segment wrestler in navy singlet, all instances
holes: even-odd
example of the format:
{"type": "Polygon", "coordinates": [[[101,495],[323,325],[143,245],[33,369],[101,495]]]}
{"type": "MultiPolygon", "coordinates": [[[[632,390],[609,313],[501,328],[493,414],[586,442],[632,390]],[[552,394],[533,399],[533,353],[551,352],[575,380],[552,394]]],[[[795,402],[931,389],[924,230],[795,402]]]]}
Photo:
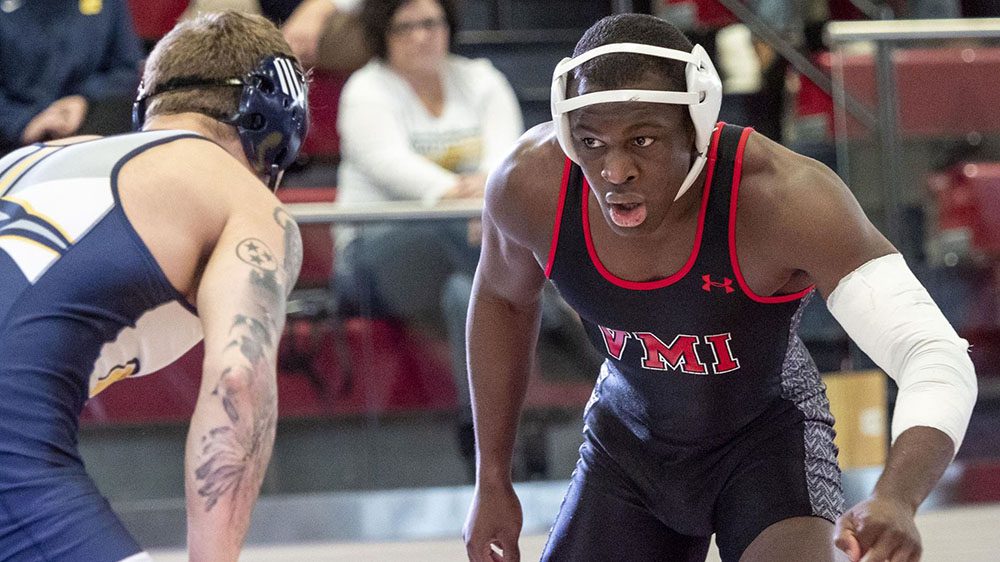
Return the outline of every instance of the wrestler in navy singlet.
{"type": "Polygon", "coordinates": [[[170,363],[201,340],[201,326],[192,309],[167,279],[124,213],[118,196],[117,173],[128,160],[151,147],[195,135],[174,131],[154,131],[91,140],[65,146],[32,145],[0,159],[0,489],[0,559],[19,562],[117,561],[141,552],[85,472],[77,447],[78,418],[86,400],[119,379],[148,374],[170,363]]]}
{"type": "Polygon", "coordinates": [[[603,267],[591,241],[588,214],[590,190],[580,168],[568,160],[547,274],[567,302],[580,314],[593,343],[607,357],[585,413],[585,440],[571,487],[546,549],[545,560],[639,560],[673,551],[672,560],[698,559],[714,532],[724,560],[737,560],[749,543],[770,524],[792,516],[819,516],[834,522],[844,507],[829,407],[818,372],[796,332],[801,311],[812,290],[766,298],[753,294],[744,281],[736,261],[734,229],[743,151],[751,129],[719,124],[713,137],[694,246],[684,266],[668,278],[643,283],[621,280],[603,267]],[[588,521],[613,521],[610,538],[580,536],[588,521]],[[630,542],[628,532],[646,535],[630,542]]]}

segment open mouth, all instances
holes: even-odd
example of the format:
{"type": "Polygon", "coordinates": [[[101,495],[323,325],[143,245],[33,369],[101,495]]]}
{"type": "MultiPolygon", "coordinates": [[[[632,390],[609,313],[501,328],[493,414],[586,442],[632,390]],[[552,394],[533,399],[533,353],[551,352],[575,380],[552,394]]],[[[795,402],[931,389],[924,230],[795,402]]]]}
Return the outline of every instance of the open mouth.
{"type": "Polygon", "coordinates": [[[639,226],[645,220],[647,213],[646,207],[644,203],[624,203],[622,204],[610,204],[610,218],[615,225],[625,228],[633,228],[639,226]]]}

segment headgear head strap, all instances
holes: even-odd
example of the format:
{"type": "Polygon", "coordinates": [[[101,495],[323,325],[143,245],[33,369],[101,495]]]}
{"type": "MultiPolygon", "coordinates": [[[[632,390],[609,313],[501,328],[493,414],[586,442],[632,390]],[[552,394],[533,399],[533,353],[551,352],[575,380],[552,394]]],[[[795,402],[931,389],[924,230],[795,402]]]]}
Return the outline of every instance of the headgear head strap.
{"type": "Polygon", "coordinates": [[[309,122],[308,101],[308,85],[303,72],[293,59],[280,55],[269,55],[263,59],[257,67],[242,78],[210,79],[195,77],[180,77],[169,80],[147,93],[141,84],[133,108],[133,124],[136,130],[142,129],[148,100],[154,96],[170,91],[211,87],[242,87],[238,108],[233,115],[209,115],[217,120],[235,126],[247,158],[257,173],[266,174],[268,187],[272,190],[276,189],[284,170],[293,163],[307,134],[309,122]]]}
{"type": "Polygon", "coordinates": [[[579,155],[574,150],[570,131],[569,112],[594,104],[621,102],[649,102],[688,105],[696,135],[695,145],[698,155],[675,198],[679,199],[693,183],[705,165],[712,132],[716,124],[721,105],[722,89],[721,81],[714,66],[703,48],[698,44],[689,52],[635,43],[612,43],[592,49],[574,58],[565,58],[556,66],[553,76],[551,95],[551,111],[558,141],[564,152],[575,162],[580,163],[579,155]],[[589,93],[567,99],[567,77],[573,69],[597,57],[615,53],[633,53],[686,62],[685,74],[687,90],[683,92],[648,90],[611,90],[589,93]]]}

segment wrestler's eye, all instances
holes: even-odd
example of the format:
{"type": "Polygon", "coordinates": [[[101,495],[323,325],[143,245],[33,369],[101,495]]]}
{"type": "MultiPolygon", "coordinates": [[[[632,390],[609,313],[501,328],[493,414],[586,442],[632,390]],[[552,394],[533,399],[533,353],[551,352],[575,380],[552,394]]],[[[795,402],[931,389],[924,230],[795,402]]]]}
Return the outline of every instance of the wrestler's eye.
{"type": "Polygon", "coordinates": [[[604,146],[602,142],[594,138],[588,137],[581,139],[581,143],[587,148],[592,149],[599,148],[604,146]]]}
{"type": "Polygon", "coordinates": [[[633,139],[634,146],[643,147],[648,147],[656,141],[651,137],[645,136],[641,136],[633,139]]]}

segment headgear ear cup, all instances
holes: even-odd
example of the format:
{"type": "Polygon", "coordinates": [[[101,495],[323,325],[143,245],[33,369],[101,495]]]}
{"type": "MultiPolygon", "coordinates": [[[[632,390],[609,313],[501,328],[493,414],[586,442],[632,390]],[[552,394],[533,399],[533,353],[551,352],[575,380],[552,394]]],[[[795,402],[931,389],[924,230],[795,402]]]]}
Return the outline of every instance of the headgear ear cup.
{"type": "Polygon", "coordinates": [[[718,74],[706,51],[699,45],[695,45],[692,52],[698,64],[688,64],[685,71],[688,91],[700,93],[701,102],[689,106],[689,110],[696,134],[696,149],[702,156],[707,152],[713,130],[715,126],[720,111],[722,98],[722,84],[718,74]]]}
{"type": "Polygon", "coordinates": [[[689,111],[695,131],[695,146],[698,156],[674,198],[675,201],[684,195],[700,174],[707,162],[708,150],[713,130],[716,124],[721,106],[722,90],[721,80],[705,49],[699,45],[695,45],[691,53],[695,61],[686,65],[685,72],[688,92],[699,93],[700,102],[689,105],[689,111]]]}
{"type": "Polygon", "coordinates": [[[144,125],[147,102],[148,97],[146,92],[144,83],[140,82],[137,90],[137,94],[132,106],[132,125],[134,131],[140,131],[144,125]]]}
{"type": "Polygon", "coordinates": [[[573,148],[568,114],[560,112],[556,105],[565,100],[567,95],[568,79],[568,71],[561,69],[571,62],[571,58],[564,58],[556,67],[553,75],[552,90],[550,98],[550,106],[557,140],[565,154],[573,161],[579,164],[579,160],[573,148]]]}
{"type": "Polygon", "coordinates": [[[272,55],[264,59],[245,79],[238,112],[228,122],[236,126],[248,159],[257,171],[268,176],[268,186],[276,189],[275,170],[282,171],[293,163],[308,131],[309,120],[308,101],[308,84],[305,75],[295,61],[282,55],[272,55]]]}

